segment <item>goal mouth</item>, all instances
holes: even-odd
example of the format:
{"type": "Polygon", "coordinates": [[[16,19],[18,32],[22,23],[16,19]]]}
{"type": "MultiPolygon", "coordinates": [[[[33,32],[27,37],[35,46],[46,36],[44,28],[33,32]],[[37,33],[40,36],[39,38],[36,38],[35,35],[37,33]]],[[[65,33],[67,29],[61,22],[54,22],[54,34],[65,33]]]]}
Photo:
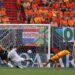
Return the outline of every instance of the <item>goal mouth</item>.
{"type": "MultiPolygon", "coordinates": [[[[22,44],[27,47],[27,50],[30,49],[31,46],[32,50],[36,50],[34,52],[38,53],[41,54],[39,53],[44,54],[45,52],[46,56],[46,60],[50,59],[50,24],[3,24],[5,25],[1,24],[0,25],[0,32],[2,30],[6,30],[5,34],[6,32],[6,36],[4,37],[0,40],[0,44],[3,45],[4,48],[9,49],[10,46],[14,45],[14,46],[18,45],[18,46],[22,44]],[[20,42],[19,40],[20,36],[21,37],[20,42]],[[15,41],[18,40],[19,42],[15,41]],[[20,43],[21,40],[22,43],[20,43]],[[20,33],[22,34],[19,34],[20,33]]],[[[48,66],[50,67],[50,63],[48,66]]],[[[4,35],[3,33],[2,35],[4,35]]]]}

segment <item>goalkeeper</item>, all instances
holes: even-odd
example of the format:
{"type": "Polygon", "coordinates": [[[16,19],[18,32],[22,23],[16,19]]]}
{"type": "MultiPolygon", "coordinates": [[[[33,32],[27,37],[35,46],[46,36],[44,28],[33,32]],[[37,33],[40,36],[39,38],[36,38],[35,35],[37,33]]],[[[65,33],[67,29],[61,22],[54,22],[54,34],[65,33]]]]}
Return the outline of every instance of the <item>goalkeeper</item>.
{"type": "Polygon", "coordinates": [[[44,65],[45,66],[49,65],[47,64],[51,62],[55,63],[56,69],[58,66],[58,65],[56,61],[60,58],[61,58],[66,55],[70,53],[68,50],[65,50],[61,51],[56,54],[49,59],[44,65]]]}

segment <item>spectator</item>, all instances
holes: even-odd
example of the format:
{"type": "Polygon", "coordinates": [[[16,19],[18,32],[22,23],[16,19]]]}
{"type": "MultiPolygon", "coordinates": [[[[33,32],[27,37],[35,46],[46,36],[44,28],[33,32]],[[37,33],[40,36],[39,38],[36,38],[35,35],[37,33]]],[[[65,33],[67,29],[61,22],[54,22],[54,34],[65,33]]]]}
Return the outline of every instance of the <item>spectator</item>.
{"type": "MultiPolygon", "coordinates": [[[[16,7],[17,13],[17,17],[16,15],[17,22],[18,20],[20,24],[22,22],[30,24],[30,23],[34,24],[32,23],[43,23],[41,24],[46,23],[53,23],[53,22],[57,24],[59,26],[75,26],[74,24],[72,25],[68,24],[67,22],[73,21],[75,16],[75,0],[17,0],[16,6],[17,8],[16,7]],[[71,16],[71,20],[70,18],[71,16]]],[[[0,18],[2,18],[0,21],[0,23],[3,18],[1,17],[8,14],[5,12],[8,10],[4,8],[3,7],[3,0],[0,0],[0,8],[1,6],[0,11],[0,18]]],[[[9,8],[9,6],[11,4],[6,3],[9,8]]],[[[2,22],[3,24],[3,21],[2,22]]]]}
{"type": "Polygon", "coordinates": [[[68,25],[72,27],[74,26],[74,22],[73,18],[69,18],[68,21],[68,25]]]}
{"type": "Polygon", "coordinates": [[[53,17],[51,22],[51,26],[58,27],[58,26],[57,22],[56,22],[54,17],[53,17]]]}
{"type": "Polygon", "coordinates": [[[3,16],[2,18],[2,22],[6,24],[10,23],[9,20],[10,19],[6,16],[3,16]]]}
{"type": "Polygon", "coordinates": [[[63,26],[67,26],[68,24],[67,20],[69,19],[62,17],[60,21],[61,28],[63,26]]]}

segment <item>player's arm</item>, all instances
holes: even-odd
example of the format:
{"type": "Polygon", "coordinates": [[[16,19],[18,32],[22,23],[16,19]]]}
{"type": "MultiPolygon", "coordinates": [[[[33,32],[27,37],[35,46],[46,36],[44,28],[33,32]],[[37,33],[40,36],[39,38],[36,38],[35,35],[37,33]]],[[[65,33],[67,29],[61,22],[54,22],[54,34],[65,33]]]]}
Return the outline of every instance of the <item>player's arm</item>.
{"type": "Polygon", "coordinates": [[[6,64],[9,62],[7,60],[3,60],[3,63],[6,64]]]}
{"type": "Polygon", "coordinates": [[[44,64],[43,65],[43,66],[47,66],[51,61],[51,59],[50,59],[44,64]]]}

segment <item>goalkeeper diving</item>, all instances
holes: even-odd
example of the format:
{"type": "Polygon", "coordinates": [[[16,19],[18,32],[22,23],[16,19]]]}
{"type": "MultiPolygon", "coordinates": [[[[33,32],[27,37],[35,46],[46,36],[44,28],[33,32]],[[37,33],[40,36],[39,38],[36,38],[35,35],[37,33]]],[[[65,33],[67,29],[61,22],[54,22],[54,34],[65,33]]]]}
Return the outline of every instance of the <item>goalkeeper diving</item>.
{"type": "Polygon", "coordinates": [[[43,66],[47,66],[50,62],[53,62],[54,63],[56,68],[58,68],[58,65],[57,60],[68,54],[70,54],[70,53],[67,49],[63,49],[65,50],[60,51],[49,59],[43,66]]]}

